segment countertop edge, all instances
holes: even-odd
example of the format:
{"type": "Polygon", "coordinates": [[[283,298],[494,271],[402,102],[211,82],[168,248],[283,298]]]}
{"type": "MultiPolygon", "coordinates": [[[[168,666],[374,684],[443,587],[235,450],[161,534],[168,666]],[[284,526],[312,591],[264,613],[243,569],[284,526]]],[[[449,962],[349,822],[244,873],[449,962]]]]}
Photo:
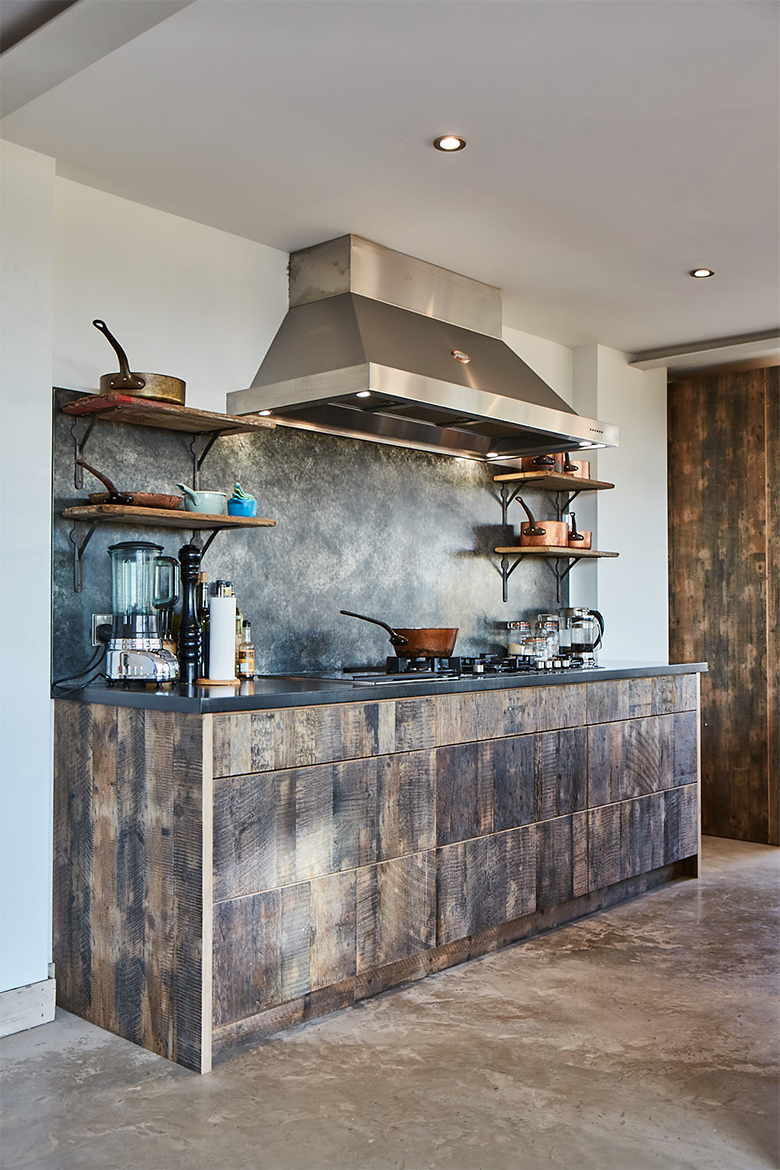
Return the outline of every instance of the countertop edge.
{"type": "MultiPolygon", "coordinates": [[[[52,689],[52,698],[58,700],[205,715],[210,714],[371,701],[448,694],[481,692],[521,687],[566,685],[635,678],[708,672],[708,664],[704,662],[671,664],[633,664],[606,666],[593,670],[574,670],[559,674],[545,673],[474,680],[457,679],[440,682],[396,683],[357,686],[334,678],[332,687],[327,679],[310,680],[318,684],[317,689],[211,696],[200,693],[184,694],[174,689],[156,691],[92,685],[79,691],[61,692],[52,689]]],[[[299,682],[302,676],[283,676],[299,682]]],[[[277,680],[281,676],[266,676],[277,680]]]]}

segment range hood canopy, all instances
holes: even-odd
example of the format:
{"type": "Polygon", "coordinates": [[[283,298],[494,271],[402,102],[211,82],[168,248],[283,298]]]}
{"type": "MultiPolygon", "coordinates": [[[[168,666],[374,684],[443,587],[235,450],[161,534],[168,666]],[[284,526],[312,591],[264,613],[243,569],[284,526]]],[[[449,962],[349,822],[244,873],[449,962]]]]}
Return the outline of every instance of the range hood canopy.
{"type": "Polygon", "coordinates": [[[617,445],[617,427],[581,417],[502,341],[500,290],[386,248],[353,234],[291,254],[289,269],[289,310],[250,388],[227,394],[227,411],[232,414],[270,412],[278,424],[463,457],[509,463],[518,456],[617,445]]]}

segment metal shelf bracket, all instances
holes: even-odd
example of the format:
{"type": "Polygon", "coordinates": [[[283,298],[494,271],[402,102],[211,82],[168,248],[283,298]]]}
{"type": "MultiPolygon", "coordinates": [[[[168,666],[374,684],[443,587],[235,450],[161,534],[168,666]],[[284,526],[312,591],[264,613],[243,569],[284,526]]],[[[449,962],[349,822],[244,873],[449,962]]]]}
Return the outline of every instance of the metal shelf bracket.
{"type": "Polygon", "coordinates": [[[77,521],[69,533],[69,537],[74,549],[74,593],[81,593],[83,584],[83,559],[85,551],[97,527],[97,522],[91,523],[82,539],[78,539],[83,526],[77,521]]]}
{"type": "MultiPolygon", "coordinates": [[[[85,418],[77,417],[71,427],[71,433],[74,439],[74,446],[75,450],[74,459],[77,461],[84,458],[84,452],[96,421],[95,416],[85,418]]],[[[83,468],[76,462],[74,466],[74,487],[79,491],[83,490],[83,468]]]]}
{"type": "Polygon", "coordinates": [[[510,564],[509,556],[505,555],[501,559],[499,572],[502,578],[502,599],[505,604],[508,600],[508,582],[509,578],[517,567],[525,558],[525,554],[521,554],[510,564]]]}
{"type": "Polygon", "coordinates": [[[200,474],[202,466],[217,439],[225,432],[215,431],[194,434],[189,446],[193,456],[193,490],[200,490],[200,474]]]}

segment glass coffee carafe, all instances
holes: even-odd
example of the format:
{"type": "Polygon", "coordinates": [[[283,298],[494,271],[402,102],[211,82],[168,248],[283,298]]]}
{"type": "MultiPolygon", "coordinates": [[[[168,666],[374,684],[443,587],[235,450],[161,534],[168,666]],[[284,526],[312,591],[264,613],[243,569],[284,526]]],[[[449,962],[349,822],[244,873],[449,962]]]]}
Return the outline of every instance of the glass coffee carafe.
{"type": "Polygon", "coordinates": [[[109,678],[172,680],[178,676],[178,666],[175,656],[163,647],[159,624],[159,610],[171,607],[179,597],[179,562],[174,558],[161,555],[163,546],[141,541],[129,541],[110,546],[108,552],[112,561],[112,632],[108,647],[107,672],[109,678]]]}
{"type": "Polygon", "coordinates": [[[604,618],[598,611],[577,607],[560,610],[560,648],[562,654],[576,660],[580,660],[584,666],[591,667],[596,666],[595,651],[601,644],[604,632],[604,618]]]}

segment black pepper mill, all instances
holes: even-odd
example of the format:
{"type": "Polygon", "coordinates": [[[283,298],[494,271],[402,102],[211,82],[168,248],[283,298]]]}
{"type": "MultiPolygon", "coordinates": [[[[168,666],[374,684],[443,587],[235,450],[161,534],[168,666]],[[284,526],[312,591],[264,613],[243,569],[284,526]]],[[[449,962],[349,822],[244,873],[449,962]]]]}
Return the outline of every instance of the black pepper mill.
{"type": "Polygon", "coordinates": [[[196,609],[196,590],[201,560],[201,550],[195,544],[187,544],[180,549],[179,560],[181,567],[182,589],[182,614],[178,637],[178,656],[180,667],[180,678],[183,685],[190,686],[194,684],[198,676],[198,666],[200,659],[200,649],[201,635],[196,609]]]}

